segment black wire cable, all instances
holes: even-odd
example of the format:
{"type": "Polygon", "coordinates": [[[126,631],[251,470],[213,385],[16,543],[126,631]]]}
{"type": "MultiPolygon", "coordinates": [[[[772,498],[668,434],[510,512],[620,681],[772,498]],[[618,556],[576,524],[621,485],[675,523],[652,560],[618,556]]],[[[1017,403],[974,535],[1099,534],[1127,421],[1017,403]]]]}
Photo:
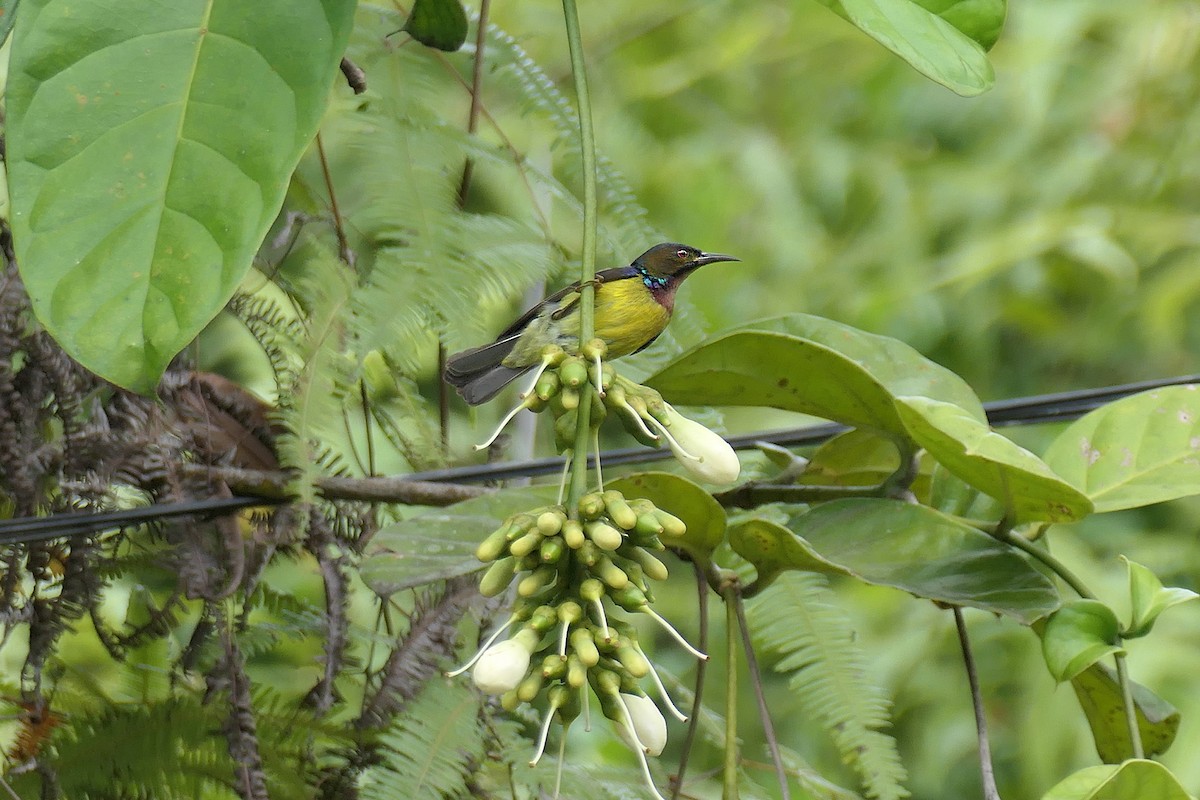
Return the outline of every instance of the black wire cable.
{"type": "Polygon", "coordinates": [[[253,506],[280,504],[279,500],[233,497],[148,505],[143,507],[104,512],[66,512],[45,516],[23,517],[0,521],[0,544],[30,543],[68,536],[79,536],[111,529],[129,527],[149,522],[187,516],[215,516],[253,506]]]}
{"type": "MultiPolygon", "coordinates": [[[[184,516],[213,516],[255,506],[275,505],[286,501],[257,497],[235,497],[162,504],[109,512],[72,512],[40,517],[24,517],[0,521],[0,545],[26,543],[87,534],[184,516]]],[[[1169,386],[1200,383],[1200,373],[1162,379],[989,402],[983,404],[990,424],[998,427],[1075,419],[1107,403],[1141,392],[1169,386]]],[[[562,469],[563,461],[559,456],[512,462],[463,466],[415,473],[405,477],[414,481],[462,483],[503,480],[552,474],[562,469]]],[[[819,444],[846,430],[846,426],[834,423],[823,423],[798,428],[725,437],[735,450],[751,449],[761,442],[790,447],[819,444]]],[[[657,448],[633,447],[604,451],[602,461],[607,466],[655,462],[668,457],[668,452],[657,448]]],[[[588,459],[589,467],[594,466],[593,456],[588,459]]]]}

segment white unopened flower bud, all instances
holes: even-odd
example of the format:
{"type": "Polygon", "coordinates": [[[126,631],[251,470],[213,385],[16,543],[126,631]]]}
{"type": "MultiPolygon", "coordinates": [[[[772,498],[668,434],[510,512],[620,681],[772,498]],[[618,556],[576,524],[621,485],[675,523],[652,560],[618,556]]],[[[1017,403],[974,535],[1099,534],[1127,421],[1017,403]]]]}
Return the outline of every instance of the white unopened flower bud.
{"type": "Polygon", "coordinates": [[[536,644],[536,634],[526,628],[512,638],[488,648],[477,661],[472,673],[472,678],[479,689],[488,694],[499,695],[516,688],[525,677],[529,669],[531,655],[536,644]]]}
{"type": "Polygon", "coordinates": [[[666,405],[668,426],[663,426],[652,418],[646,420],[659,428],[676,458],[689,472],[704,481],[717,484],[729,484],[736,481],[740,472],[740,464],[736,453],[724,438],[697,422],[681,415],[672,406],[666,405]]]}
{"type": "Polygon", "coordinates": [[[645,696],[625,693],[621,693],[620,697],[629,713],[635,735],[631,737],[625,723],[616,722],[616,729],[620,738],[636,750],[643,749],[649,756],[659,756],[665,748],[667,738],[667,730],[665,718],[651,699],[645,696]]]}

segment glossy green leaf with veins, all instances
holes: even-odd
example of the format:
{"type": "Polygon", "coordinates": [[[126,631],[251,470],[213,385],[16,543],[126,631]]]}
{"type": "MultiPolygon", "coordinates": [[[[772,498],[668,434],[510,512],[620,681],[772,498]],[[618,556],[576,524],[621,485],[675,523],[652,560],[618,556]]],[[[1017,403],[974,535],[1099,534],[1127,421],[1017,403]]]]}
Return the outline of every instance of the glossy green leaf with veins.
{"type": "Polygon", "coordinates": [[[1008,615],[1027,624],[1055,610],[1060,602],[1052,583],[1022,555],[979,530],[923,506],[886,499],[851,499],[828,502],[791,518],[787,527],[762,519],[751,519],[730,527],[729,540],[735,552],[754,565],[764,586],[786,568],[852,576],[867,583],[889,586],[944,603],[973,607],[1008,615]]]}
{"type": "Polygon", "coordinates": [[[908,440],[908,433],[895,410],[894,397],[910,395],[929,397],[959,406],[970,416],[985,419],[978,397],[960,377],[929,360],[904,343],[815,316],[796,314],[755,322],[715,337],[686,353],[645,382],[673,402],[708,405],[766,406],[809,414],[856,427],[867,427],[896,439],[908,440]]]}
{"type": "Polygon", "coordinates": [[[281,205],[292,171],[317,130],[348,38],[356,5],[352,0],[204,0],[81,2],[74,0],[23,0],[14,30],[6,94],[6,139],[13,239],[22,276],[37,318],[72,357],[114,383],[144,393],[152,391],[166,365],[225,305],[243,277],[281,205]]]}
{"type": "Polygon", "coordinates": [[[996,24],[989,19],[995,13],[938,14],[926,9],[927,3],[910,0],[819,0],[825,5],[910,64],[917,71],[963,96],[975,96],[991,88],[995,80],[994,71],[984,48],[971,34],[984,41],[993,36],[996,24]],[[967,26],[970,34],[959,29],[954,22],[967,26]]]}
{"type": "Polygon", "coordinates": [[[898,412],[913,439],[947,469],[969,484],[1001,501],[1011,519],[1017,524],[1032,521],[1063,522],[1078,520],[1091,512],[1091,501],[1071,485],[1058,476],[1040,459],[954,405],[923,397],[900,397],[896,402],[898,412]]]}

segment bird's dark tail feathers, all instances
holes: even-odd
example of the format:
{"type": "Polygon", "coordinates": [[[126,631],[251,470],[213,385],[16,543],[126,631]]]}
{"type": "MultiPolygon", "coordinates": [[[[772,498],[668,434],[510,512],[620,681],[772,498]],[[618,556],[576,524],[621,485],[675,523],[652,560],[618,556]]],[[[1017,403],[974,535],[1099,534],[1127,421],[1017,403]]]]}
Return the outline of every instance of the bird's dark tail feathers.
{"type": "Polygon", "coordinates": [[[529,370],[530,367],[506,367],[501,362],[513,348],[518,337],[512,336],[489,344],[452,355],[447,360],[444,378],[446,382],[455,387],[466,402],[471,405],[478,405],[489,400],[508,384],[529,370]]]}

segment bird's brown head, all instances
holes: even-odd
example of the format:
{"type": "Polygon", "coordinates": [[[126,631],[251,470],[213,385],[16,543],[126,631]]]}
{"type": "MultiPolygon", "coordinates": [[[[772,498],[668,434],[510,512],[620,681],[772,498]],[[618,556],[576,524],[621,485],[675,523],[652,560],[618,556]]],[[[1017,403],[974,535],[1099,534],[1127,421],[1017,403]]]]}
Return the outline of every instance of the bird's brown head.
{"type": "Polygon", "coordinates": [[[676,283],[701,266],[717,262],[738,261],[736,257],[715,253],[707,253],[697,248],[678,243],[669,242],[656,245],[634,260],[632,265],[644,276],[653,280],[676,283]]]}

